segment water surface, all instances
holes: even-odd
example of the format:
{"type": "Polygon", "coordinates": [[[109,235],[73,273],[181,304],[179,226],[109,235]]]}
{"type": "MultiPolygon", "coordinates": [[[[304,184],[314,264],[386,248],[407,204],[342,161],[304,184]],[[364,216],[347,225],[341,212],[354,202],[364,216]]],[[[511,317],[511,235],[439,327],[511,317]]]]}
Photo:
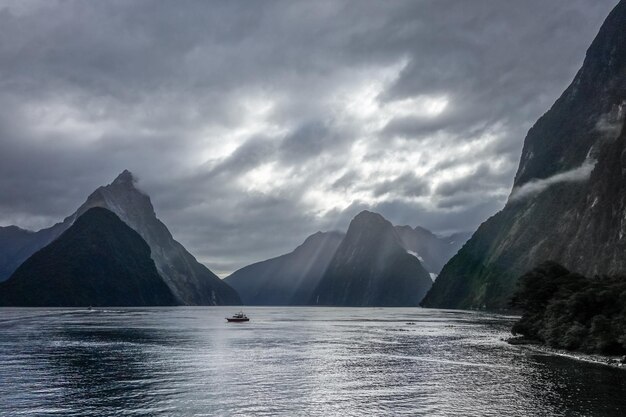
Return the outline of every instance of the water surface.
{"type": "Polygon", "coordinates": [[[501,342],[514,318],[473,312],[380,308],[247,308],[251,323],[226,323],[224,317],[237,311],[233,307],[109,309],[93,311],[58,309],[0,309],[0,415],[33,415],[94,416],[110,415],[239,416],[360,416],[365,415],[426,416],[626,416],[626,371],[533,352],[501,342]]]}

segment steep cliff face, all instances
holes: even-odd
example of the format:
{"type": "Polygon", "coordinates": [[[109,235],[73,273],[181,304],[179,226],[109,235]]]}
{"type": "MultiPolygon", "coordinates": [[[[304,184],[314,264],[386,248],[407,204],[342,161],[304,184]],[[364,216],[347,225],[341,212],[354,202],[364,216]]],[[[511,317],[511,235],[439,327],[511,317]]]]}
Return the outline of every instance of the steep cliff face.
{"type": "Polygon", "coordinates": [[[310,236],[291,253],[246,266],[227,277],[224,281],[233,287],[240,295],[244,304],[251,305],[305,305],[309,302],[312,292],[316,288],[345,234],[338,232],[319,232],[310,236]]]}
{"type": "Polygon", "coordinates": [[[622,0],[610,14],[587,53],[583,66],[572,83],[554,105],[531,129],[526,138],[512,193],[504,209],[481,225],[465,246],[444,267],[437,281],[423,302],[426,307],[499,309],[507,307],[518,276],[545,260],[554,260],[573,271],[587,275],[622,272],[626,270],[624,238],[626,231],[624,173],[626,168],[625,141],[623,131],[626,108],[626,1],[622,0]]]}
{"type": "Polygon", "coordinates": [[[86,201],[77,211],[62,222],[51,227],[31,234],[19,246],[15,244],[14,255],[4,263],[4,270],[10,273],[35,252],[49,244],[72,225],[77,218],[92,207],[103,207],[113,212],[129,226],[140,234],[150,247],[152,257],[160,274],[179,302],[186,305],[219,305],[240,304],[241,300],[235,290],[230,287],[203,265],[198,262],[181,244],[174,239],[165,225],[157,218],[149,197],[135,187],[135,180],[130,172],[126,170],[119,175],[110,185],[100,187],[89,196],[86,201]]]}
{"type": "Polygon", "coordinates": [[[365,211],[356,216],[350,224],[346,236],[339,246],[322,279],[312,295],[309,304],[318,305],[351,306],[417,306],[432,284],[431,278],[416,256],[407,253],[393,225],[378,214],[365,211]]]}
{"type": "Polygon", "coordinates": [[[115,214],[103,208],[92,208],[79,217],[60,237],[36,253],[20,266],[8,280],[0,284],[0,305],[11,306],[130,306],[175,305],[177,301],[157,271],[154,262],[150,257],[150,248],[139,234],[122,222],[115,214]]]}

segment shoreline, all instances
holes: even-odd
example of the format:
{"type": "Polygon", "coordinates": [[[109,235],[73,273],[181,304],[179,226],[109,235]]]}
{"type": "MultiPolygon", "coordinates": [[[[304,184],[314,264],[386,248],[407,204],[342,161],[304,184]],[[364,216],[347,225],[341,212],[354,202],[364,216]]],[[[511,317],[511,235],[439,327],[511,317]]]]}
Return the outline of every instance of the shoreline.
{"type": "Polygon", "coordinates": [[[595,354],[590,354],[581,352],[569,351],[550,347],[539,341],[522,337],[509,337],[500,339],[511,345],[530,352],[546,354],[563,357],[579,361],[606,366],[626,371],[626,356],[622,356],[595,354]]]}

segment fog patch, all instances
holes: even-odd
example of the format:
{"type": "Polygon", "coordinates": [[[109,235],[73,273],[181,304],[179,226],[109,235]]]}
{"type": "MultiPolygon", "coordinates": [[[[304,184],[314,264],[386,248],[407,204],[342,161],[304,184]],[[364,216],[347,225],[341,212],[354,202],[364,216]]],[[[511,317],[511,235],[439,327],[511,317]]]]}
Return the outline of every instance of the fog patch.
{"type": "Polygon", "coordinates": [[[596,130],[602,133],[607,139],[616,139],[622,132],[624,120],[626,112],[626,100],[619,105],[616,106],[609,112],[601,116],[596,124],[596,130]]]}
{"type": "Polygon", "coordinates": [[[545,179],[535,180],[529,182],[519,187],[515,187],[512,192],[509,201],[519,201],[538,194],[555,184],[570,182],[579,182],[586,181],[590,176],[597,161],[591,158],[588,158],[578,167],[552,176],[545,179]]]}

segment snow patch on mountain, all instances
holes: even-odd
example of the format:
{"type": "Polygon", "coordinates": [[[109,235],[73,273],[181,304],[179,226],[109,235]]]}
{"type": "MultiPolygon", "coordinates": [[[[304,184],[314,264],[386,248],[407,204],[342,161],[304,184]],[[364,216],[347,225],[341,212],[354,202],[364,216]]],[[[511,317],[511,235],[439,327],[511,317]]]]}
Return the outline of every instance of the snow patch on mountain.
{"type": "Polygon", "coordinates": [[[424,260],[417,252],[409,250],[407,250],[407,253],[417,258],[420,262],[424,262],[424,260]]]}

